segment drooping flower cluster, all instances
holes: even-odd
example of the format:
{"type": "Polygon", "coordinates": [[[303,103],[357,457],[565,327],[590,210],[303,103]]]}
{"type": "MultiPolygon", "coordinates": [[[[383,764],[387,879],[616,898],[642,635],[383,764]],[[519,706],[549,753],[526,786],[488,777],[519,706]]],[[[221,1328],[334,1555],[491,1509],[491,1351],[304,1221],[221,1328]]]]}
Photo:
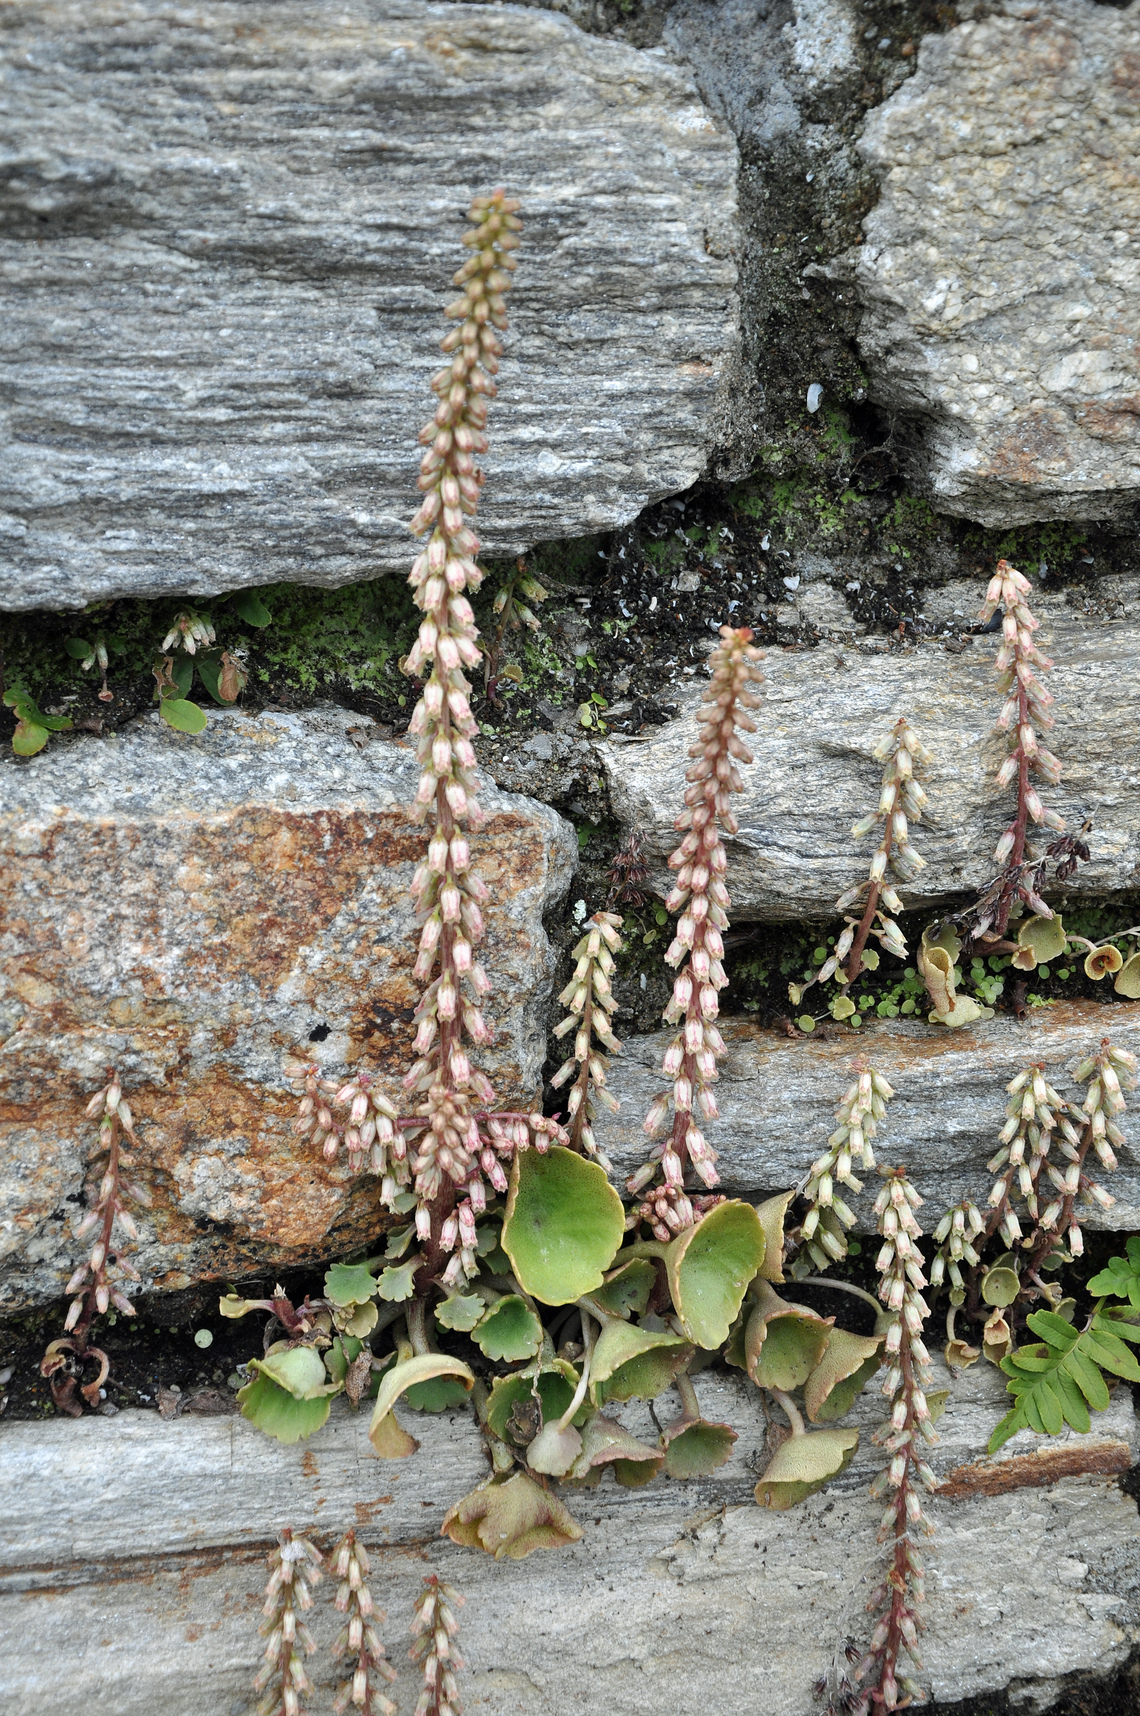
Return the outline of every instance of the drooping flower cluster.
{"type": "Polygon", "coordinates": [[[617,1111],[618,1102],[606,1088],[608,1057],[595,1046],[594,1039],[610,1052],[619,1052],[621,1047],[612,1031],[612,1017],[616,1004],[611,985],[616,956],[623,946],[619,933],[622,917],[602,910],[586,922],[586,933],[572,951],[576,964],[573,976],[558,999],[570,1012],[555,1029],[554,1035],[559,1038],[575,1031],[573,1052],[550,1081],[557,1089],[577,1072],[568,1097],[569,1134],[572,1147],[596,1158],[608,1172],[612,1166],[597,1146],[593,1130],[596,1101],[612,1113],[617,1111]]]}
{"type": "Polygon", "coordinates": [[[980,1253],[974,1243],[985,1244],[985,1220],[974,1202],[967,1197],[943,1215],[932,1234],[938,1248],[931,1265],[930,1286],[937,1289],[948,1277],[954,1293],[963,1292],[965,1287],[962,1265],[972,1269],[980,1263],[980,1253]]]}
{"type": "Polygon", "coordinates": [[[926,802],[925,791],[915,778],[915,769],[931,762],[931,754],[918,738],[906,718],[899,719],[891,733],[874,748],[874,757],[885,764],[878,808],[860,819],[850,830],[853,840],[869,835],[880,821],[884,824],[879,846],[872,859],[867,880],[847,890],[836,903],[836,910],[847,912],[862,901],[862,917],[848,916],[833,953],[820,970],[817,981],[825,981],[847,959],[843,977],[846,984],[854,983],[862,970],[863,950],[870,935],[874,935],[886,952],[905,958],[907,943],[897,920],[883,912],[899,913],[904,905],[888,878],[888,869],[903,883],[912,880],[925,865],[925,860],[910,846],[909,823],[917,821],[926,802]]]}
{"type": "Polygon", "coordinates": [[[1007,1086],[1006,1120],[999,1136],[999,1149],[987,1165],[990,1173],[998,1174],[988,1198],[993,1213],[983,1237],[995,1231],[1010,1248],[1024,1238],[1021,1223],[1014,1205],[1020,1195],[1034,1229],[1054,1229],[1062,1206],[1059,1198],[1041,1209],[1039,1198],[1043,1173],[1063,1194],[1068,1180],[1049,1159],[1050,1148],[1056,1140],[1062,1154],[1076,1163],[1080,1144],[1081,1114],[1045,1080],[1043,1063],[1022,1070],[1007,1086]]]}
{"type": "MultiPolygon", "coordinates": [[[[1001,607],[1003,640],[994,663],[1006,701],[996,723],[999,729],[1010,732],[1008,755],[996,774],[999,787],[1018,782],[1018,809],[1016,818],[1001,836],[993,857],[999,865],[1020,864],[1024,859],[1028,820],[1060,831],[1065,825],[1059,814],[1043,805],[1038,789],[1030,782],[1031,771],[1053,786],[1060,781],[1061,764],[1038,740],[1037,728],[1048,729],[1054,724],[1048,708],[1054,700],[1033,671],[1049,672],[1054,663],[1035,646],[1033,635],[1041,626],[1028,607],[1031,582],[1005,560],[1000,560],[988,587],[980,618],[987,622],[1001,607]]],[[[996,927],[1004,933],[1004,922],[996,927]]]]}
{"type": "Polygon", "coordinates": [[[923,1201],[901,1167],[888,1175],[874,1206],[883,1243],[876,1264],[880,1278],[879,1295],[893,1316],[884,1342],[885,1373],[881,1391],[891,1403],[890,1419],[874,1437],[890,1456],[871,1488],[874,1497],[890,1496],[879,1529],[879,1541],[893,1543],[886,1578],[873,1593],[867,1607],[879,1615],[867,1651],[854,1673],[864,1689],[853,1708],[861,1713],[875,1709],[892,1710],[923,1695],[910,1674],[899,1674],[899,1656],[905,1650],[915,1668],[923,1667],[918,1651],[919,1607],[924,1600],[924,1570],[914,1542],[917,1529],[932,1532],[922,1512],[920,1488],[933,1492],[938,1483],[924,1456],[924,1445],[937,1441],[925,1392],[931,1380],[929,1355],[921,1336],[929,1311],[921,1291],[926,1284],[918,1242],[922,1233],[914,1213],[923,1201]]]}
{"type": "Polygon", "coordinates": [[[424,1685],[416,1706],[415,1716],[459,1716],[462,1708],[457,1695],[456,1673],[463,1665],[453,1643],[459,1629],[455,1610],[463,1605],[464,1597],[433,1574],[424,1578],[424,1590],[416,1601],[412,1629],[414,1642],[409,1653],[412,1660],[422,1666],[424,1685]]]}
{"type": "Polygon", "coordinates": [[[130,1171],[135,1162],[122,1154],[121,1137],[125,1136],[136,1149],[141,1148],[117,1073],[111,1072],[107,1085],[92,1098],[85,1111],[88,1118],[100,1117],[100,1142],[96,1158],[106,1155],[96,1200],[76,1228],[76,1238],[83,1239],[97,1229],[99,1234],[86,1261],[77,1267],[63,1291],[73,1297],[65,1321],[65,1330],[74,1331],[76,1344],[81,1352],[94,1317],[105,1313],[112,1304],[122,1314],[135,1316],[135,1308],[116,1281],[115,1273],[137,1282],[139,1274],[124,1258],[122,1246],[114,1244],[116,1222],[128,1239],[137,1240],[139,1230],[123,1202],[124,1192],[135,1202],[148,1208],[152,1200],[144,1187],[121,1180],[124,1170],[130,1171]]]}
{"type": "Polygon", "coordinates": [[[886,1079],[861,1060],[855,1062],[856,1077],[846,1092],[836,1112],[837,1127],[828,1139],[826,1151],[812,1166],[803,1190],[810,1207],[800,1229],[800,1238],[816,1266],[825,1270],[832,1261],[841,1261],[847,1254],[846,1230],[854,1225],[855,1215],[835,1190],[839,1184],[859,1193],[864,1183],[853,1174],[853,1163],[857,1161],[866,1173],[876,1166],[871,1142],[895,1092],[886,1079]]]}
{"type": "Polygon", "coordinates": [[[686,777],[685,808],[674,824],[685,836],[668,863],[678,874],[666,906],[680,915],[665,961],[680,968],[664,1019],[682,1026],[664,1054],[662,1069],[672,1088],[654,1101],[643,1125],[648,1136],[656,1137],[673,1111],[672,1129],[628,1182],[629,1192],[638,1193],[660,1173],[666,1187],[682,1189],[689,1168],[707,1188],[717,1185],[716,1156],[693,1116],[716,1119],[718,1111],[712,1088],[725,1044],[715,1023],[719,1012],[719,992],[727,981],[723,965],[723,933],[728,927],[727,857],[721,833],[735,834],[739,826],[731,809],[731,795],[744,790],[738,763],[752,760],[737,731],[753,731],[755,725],[747,712],[759,702],[750,689],[757,678],[760,652],[751,646],[751,630],[722,627],[720,644],[710,656],[711,677],[698,718],[698,740],[689,753],[695,760],[686,777]]]}
{"type": "Polygon", "coordinates": [[[215,631],[208,618],[191,611],[183,611],[177,615],[161,646],[161,652],[165,653],[173,647],[180,647],[193,656],[200,645],[208,647],[214,644],[216,637],[215,631]]]}
{"type": "Polygon", "coordinates": [[[323,1077],[318,1064],[287,1059],[282,1071],[300,1097],[294,1132],[310,1138],[328,1161],[334,1161],[343,1148],[350,1171],[358,1173],[365,1167],[382,1178],[382,1201],[390,1207],[395,1196],[410,1180],[406,1141],[397,1125],[398,1113],[392,1102],[383,1095],[372,1076],[361,1071],[348,1081],[323,1077]],[[337,1109],[345,1111],[343,1119],[335,1115],[337,1109]]]}
{"type": "Polygon", "coordinates": [[[726,1201],[725,1195],[713,1193],[698,1194],[677,1186],[660,1184],[649,1188],[642,1199],[632,1205],[626,1219],[626,1231],[634,1231],[643,1222],[649,1225],[656,1239],[667,1243],[679,1233],[692,1226],[715,1206],[726,1201]]]}
{"type": "Polygon", "coordinates": [[[333,1709],[339,1716],[352,1705],[362,1712],[362,1716],[393,1716],[397,1705],[382,1692],[381,1683],[395,1681],[396,1671],[387,1660],[385,1651],[373,1624],[384,1619],[383,1613],[376,1610],[367,1581],[370,1566],[368,1555],[350,1528],[333,1553],[333,1571],[339,1582],[334,1606],[348,1618],[332,1647],[333,1657],[352,1656],[356,1659],[352,1675],[338,1690],[333,1709]]]}
{"type": "MultiPolygon", "coordinates": [[[[1074,1071],[1075,1082],[1088,1084],[1080,1112],[1084,1123],[1079,1142],[1074,1146],[1066,1135],[1063,1147],[1067,1162],[1063,1186],[1054,1181],[1061,1203],[1052,1221],[1056,1231],[1066,1233],[1070,1253],[1075,1256],[1084,1252],[1078,1203],[1093,1204],[1107,1211],[1116,1200],[1083,1170],[1090,1148],[1107,1171],[1117,1167],[1115,1149],[1124,1146],[1127,1141],[1115,1118],[1127,1108],[1123,1090],[1137,1087],[1137,1057],[1103,1039],[1100,1052],[1083,1060],[1074,1071]]],[[[1034,1264],[1046,1253],[1043,1246],[1034,1256],[1034,1264]]],[[[1051,1233],[1042,1215],[1040,1227],[1051,1233]]],[[[1052,1204],[1044,1214],[1052,1214],[1052,1204]]]]}
{"type": "Polygon", "coordinates": [[[265,1661],[254,1682],[255,1691],[266,1693],[257,1707],[258,1716],[300,1716],[302,1695],[313,1688],[305,1671],[301,1654],[311,1655],[317,1648],[307,1627],[297,1616],[313,1607],[311,1587],[320,1581],[323,1562],[320,1553],[307,1539],[297,1536],[287,1527],[280,1532],[278,1546],[271,1554],[261,1635],[266,1638],[265,1661]]]}

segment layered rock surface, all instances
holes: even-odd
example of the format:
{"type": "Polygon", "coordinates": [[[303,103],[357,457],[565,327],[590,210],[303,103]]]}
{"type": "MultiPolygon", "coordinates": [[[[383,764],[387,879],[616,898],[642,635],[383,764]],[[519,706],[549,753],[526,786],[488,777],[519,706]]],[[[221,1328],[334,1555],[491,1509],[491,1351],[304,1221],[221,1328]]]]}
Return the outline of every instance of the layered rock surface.
{"type": "Polygon", "coordinates": [[[922,40],[917,74],[868,118],[861,149],[883,180],[881,199],[867,220],[854,269],[864,308],[860,337],[872,398],[917,420],[925,432],[920,464],[938,507],[1002,528],[1024,520],[1125,516],[1140,494],[1140,363],[1135,336],[1140,267],[1140,17],[1139,10],[1058,0],[1023,17],[990,17],[922,40]]]}
{"type": "MultiPolygon", "coordinates": [[[[147,1285],[182,1286],[189,1278],[227,1276],[343,1254],[376,1232],[378,1185],[328,1165],[290,1131],[291,1097],[279,1071],[282,1057],[297,1049],[338,1068],[359,1061],[389,1077],[395,1095],[412,1039],[414,911],[408,888],[425,839],[406,813],[419,775],[411,749],[397,741],[353,748],[347,711],[325,709],[304,715],[215,713],[198,739],[176,734],[152,715],[113,738],[52,749],[27,768],[0,770],[0,1303],[11,1309],[57,1295],[76,1259],[72,1233],[94,1134],[82,1106],[113,1063],[123,1075],[146,1151],[139,1174],[155,1197],[135,1259],[147,1285]]],[[[503,1099],[532,1100],[545,1054],[544,1018],[554,962],[541,919],[567,888],[578,849],[573,829],[544,804],[487,788],[478,866],[490,889],[486,964],[496,991],[486,1011],[500,1038],[486,1064],[503,1099]]]]}
{"type": "MultiPolygon", "coordinates": [[[[859,1049],[897,1091],[874,1147],[877,1160],[888,1165],[904,1161],[926,1204],[922,1224],[930,1230],[944,1210],[968,1193],[983,1208],[994,1177],[986,1171],[1005,1117],[1006,1085],[1024,1066],[1043,1061],[1062,1094],[1079,1099],[1071,1070],[1108,1035],[1117,1047],[1140,1053],[1140,1004],[1060,1003],[1032,1012],[1025,1026],[1007,1015],[954,1031],[904,1019],[867,1021],[856,1039],[846,1030],[832,1039],[788,1040],[739,1018],[722,1021],[727,1050],[716,1092],[721,1117],[704,1128],[717,1152],[723,1191],[754,1196],[798,1185],[834,1130],[834,1112],[849,1083],[852,1057],[859,1049]]],[[[617,1115],[601,1117],[595,1131],[618,1176],[630,1173],[645,1157],[648,1147],[640,1125],[652,1098],[662,1089],[661,1056],[671,1031],[627,1040],[607,1080],[621,1106],[617,1115]]],[[[1094,1167],[1089,1170],[1118,1201],[1106,1212],[1093,1205],[1082,1212],[1082,1223],[1091,1228],[1140,1230],[1140,1113],[1135,1102],[1122,1123],[1130,1143],[1112,1174],[1094,1167]]],[[[862,1194],[850,1198],[861,1231],[875,1231],[872,1204],[879,1185],[872,1175],[862,1194]]]]}
{"type": "MultiPolygon", "coordinates": [[[[736,802],[740,834],[728,844],[733,919],[831,916],[839,893],[866,876],[874,841],[851,842],[851,823],[877,805],[881,770],[871,750],[905,714],[934,755],[924,777],[929,803],[912,836],[928,867],[901,892],[908,904],[930,903],[984,884],[993,876],[992,850],[1015,810],[1014,796],[993,784],[1008,739],[992,726],[1001,706],[993,670],[994,639],[979,636],[958,654],[932,643],[898,654],[768,651],[755,733],[747,739],[755,762],[741,767],[746,789],[736,802]]],[[[1135,620],[1083,619],[1043,592],[1033,603],[1044,622],[1039,637],[1057,664],[1049,679],[1056,725],[1049,743],[1064,765],[1062,783],[1045,794],[1075,830],[1091,818],[1091,858],[1065,886],[1070,893],[1102,894],[1140,886],[1140,759],[1133,708],[1140,630],[1135,620]]],[[[671,825],[682,798],[698,693],[692,691],[690,712],[636,742],[600,744],[614,808],[625,825],[641,830],[663,888],[667,877],[662,861],[677,844],[671,825]]]]}
{"type": "Polygon", "coordinates": [[[282,580],[334,586],[407,565],[420,425],[468,198],[503,182],[524,200],[527,225],[493,435],[481,535],[490,553],[611,527],[703,473],[714,440],[726,441],[735,348],[735,143],[704,108],[689,73],[665,57],[585,35],[565,18],[524,8],[346,0],[332,12],[317,0],[213,0],[190,16],[152,0],[59,0],[22,7],[6,28],[2,260],[6,441],[0,490],[0,606],[66,608],[121,594],[207,593],[282,580]]]}
{"type": "MultiPolygon", "coordinates": [[[[842,1479],[788,1514],[760,1511],[751,1498],[766,1434],[758,1393],[742,1380],[709,1373],[697,1379],[703,1410],[741,1432],[731,1462],[707,1480],[622,1491],[608,1480],[587,1496],[567,1496],[586,1533],[580,1544],[516,1564],[454,1549],[437,1538],[444,1510],[487,1472],[480,1439],[468,1416],[406,1417],[424,1444],[407,1462],[376,1461],[366,1440],[367,1419],[335,1406],[328,1426],[300,1447],[280,1448],[238,1418],[163,1422],[153,1413],[9,1427],[4,1434],[9,1495],[0,1522],[0,1684],[11,1716],[39,1716],[62,1681],[91,1716],[203,1716],[243,1708],[262,1647],[256,1635],[266,1547],[284,1519],[328,1547],[351,1522],[374,1556],[373,1584],[403,1709],[417,1696],[402,1639],[423,1571],[436,1567],[465,1592],[463,1700],[493,1716],[562,1716],[570,1687],[576,1709],[641,1716],[673,1703],[735,1715],[809,1716],[813,1683],[846,1635],[862,1636],[864,1604],[880,1564],[873,1537],[880,1510],[865,1486],[882,1457],[867,1434],[882,1415],[882,1399],[867,1390],[851,1416],[863,1426],[862,1447],[842,1479]]],[[[928,1506],[938,1532],[925,1556],[929,1597],[924,1652],[935,1697],[950,1701],[1013,1684],[1040,1709],[1067,1673],[1116,1667],[1137,1635],[1135,1592],[1140,1569],[1135,1505],[1114,1480],[1136,1452],[1136,1418],[1124,1387],[1087,1436],[1043,1440],[1023,1431],[994,1462],[983,1455],[989,1432],[1009,1403],[997,1372],[981,1364],[954,1386],[931,1457],[947,1486],[928,1506]]],[[[326,1583],[311,1621],[319,1644],[331,1641],[337,1620],[326,1583]]],[[[310,1668],[323,1693],[335,1667],[322,1652],[310,1668]]],[[[622,1413],[638,1433],[655,1434],[644,1407],[622,1413]]]]}

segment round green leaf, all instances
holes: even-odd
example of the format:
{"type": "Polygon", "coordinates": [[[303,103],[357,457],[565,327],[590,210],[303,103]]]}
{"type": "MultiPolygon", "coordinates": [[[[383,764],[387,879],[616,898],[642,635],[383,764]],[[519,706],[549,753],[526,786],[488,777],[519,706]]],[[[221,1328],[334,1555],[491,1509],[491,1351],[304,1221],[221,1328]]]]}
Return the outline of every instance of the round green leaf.
{"type": "Polygon", "coordinates": [[[65,640],[64,646],[66,651],[73,659],[83,661],[93,654],[92,646],[82,639],[74,637],[65,640]]]}
{"type": "Polygon", "coordinates": [[[237,1397],[243,1416],[263,1432],[287,1445],[312,1434],[323,1426],[330,1412],[332,1390],[322,1396],[301,1400],[260,1372],[239,1391],[237,1397]]]}
{"type": "Polygon", "coordinates": [[[1067,939],[1059,913],[1048,919],[1032,916],[1023,922],[1018,933],[1019,946],[1031,948],[1039,964],[1064,954],[1067,946],[1067,939]]]}
{"type": "MultiPolygon", "coordinates": [[[[767,1318],[764,1327],[764,1337],[749,1373],[758,1386],[790,1391],[802,1385],[819,1362],[827,1346],[830,1328],[822,1319],[803,1312],[799,1307],[790,1307],[785,1311],[767,1318]]],[[[751,1344],[746,1334],[746,1351],[751,1344]]]]}
{"type": "Polygon", "coordinates": [[[417,1254],[403,1264],[390,1266],[383,1270],[376,1281],[376,1291],[383,1300],[391,1302],[401,1302],[413,1297],[415,1277],[422,1260],[417,1254]]]}
{"type": "Polygon", "coordinates": [[[594,1303],[610,1315],[624,1318],[644,1314],[657,1273],[656,1266],[650,1258],[636,1258],[609,1276],[602,1286],[590,1295],[594,1303]]]}
{"type": "Polygon", "coordinates": [[[279,1386],[300,1399],[312,1399],[326,1392],[336,1392],[335,1385],[328,1384],[324,1362],[320,1354],[313,1347],[297,1346],[271,1350],[263,1359],[250,1361],[251,1368],[255,1367],[279,1386]]]}
{"type": "Polygon", "coordinates": [[[776,1510],[786,1510],[816,1491],[845,1468],[853,1456],[858,1444],[858,1429],[851,1428],[826,1430],[791,1437],[780,1446],[756,1487],[755,1494],[758,1504],[776,1510]]]}
{"type": "Polygon", "coordinates": [[[376,1280],[363,1263],[352,1265],[339,1263],[331,1266],[326,1272],[324,1280],[324,1296],[339,1307],[362,1304],[373,1298],[376,1293],[376,1280]]]}
{"type": "Polygon", "coordinates": [[[435,1307],[435,1319],[439,1326],[458,1332],[470,1333],[486,1312],[486,1302],[477,1292],[466,1296],[452,1295],[435,1307]]]}
{"type": "Polygon", "coordinates": [[[677,1373],[693,1356],[692,1344],[670,1333],[645,1330],[623,1321],[615,1321],[606,1326],[595,1345],[591,1367],[590,1393],[596,1405],[609,1399],[654,1398],[670,1385],[677,1373]]]}
{"type": "Polygon", "coordinates": [[[404,1401],[413,1410],[430,1413],[442,1412],[464,1403],[467,1397],[468,1390],[463,1382],[453,1377],[440,1377],[409,1386],[404,1393],[404,1401]]]}
{"type": "Polygon", "coordinates": [[[755,1208],[735,1199],[714,1207],[693,1227],[685,1230],[667,1247],[665,1259],[674,1306],[686,1334],[701,1347],[717,1348],[726,1340],[746,1290],[764,1262],[766,1237],[755,1208]]]}
{"type": "Polygon", "coordinates": [[[33,756],[43,749],[48,741],[49,734],[46,728],[23,717],[17,722],[12,740],[13,751],[19,756],[33,756]]]}
{"type": "Polygon", "coordinates": [[[981,1296],[987,1305],[999,1307],[1010,1306],[1016,1299],[1020,1289],[1020,1280],[1015,1270],[1007,1267],[995,1267],[986,1271],[982,1279],[981,1296]]]}
{"type": "Polygon", "coordinates": [[[159,711],[164,721],[174,729],[187,734],[196,735],[204,731],[207,725],[207,718],[203,710],[193,702],[182,698],[161,698],[159,704],[159,711]]]}
{"type": "Polygon", "coordinates": [[[564,1147],[556,1146],[542,1153],[532,1149],[515,1158],[501,1242],[511,1261],[517,1279],[526,1292],[549,1306],[570,1303],[602,1286],[604,1274],[619,1249],[624,1233],[624,1209],[601,1167],[564,1147]]]}
{"type": "Polygon", "coordinates": [[[727,1463],[739,1434],[726,1424],[697,1420],[680,1420],[664,1430],[665,1470],[671,1478],[682,1480],[705,1476],[727,1463]]]}
{"type": "Polygon", "coordinates": [[[490,1360],[514,1362],[533,1357],[538,1352],[544,1333],[539,1319],[522,1298],[516,1295],[510,1295],[501,1299],[489,1309],[472,1333],[472,1338],[490,1360]]]}

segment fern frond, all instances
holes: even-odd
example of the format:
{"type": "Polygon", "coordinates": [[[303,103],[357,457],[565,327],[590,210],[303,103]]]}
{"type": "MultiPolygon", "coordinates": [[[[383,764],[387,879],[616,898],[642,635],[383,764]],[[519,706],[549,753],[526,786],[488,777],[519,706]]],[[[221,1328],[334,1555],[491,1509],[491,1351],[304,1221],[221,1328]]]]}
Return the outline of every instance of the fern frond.
{"type": "Polygon", "coordinates": [[[995,1428],[987,1448],[992,1455],[1020,1429],[1028,1428],[1042,1434],[1058,1435],[1066,1422],[1079,1433],[1090,1430],[1089,1408],[1102,1412],[1110,1403],[1103,1371],[1140,1383],[1140,1364],[1124,1342],[1140,1340],[1140,1329],[1094,1313],[1085,1329],[1078,1330],[1052,1311],[1039,1311],[1029,1315],[1026,1323],[1041,1341],[1021,1347],[1001,1362],[1016,1403],[995,1428]]]}

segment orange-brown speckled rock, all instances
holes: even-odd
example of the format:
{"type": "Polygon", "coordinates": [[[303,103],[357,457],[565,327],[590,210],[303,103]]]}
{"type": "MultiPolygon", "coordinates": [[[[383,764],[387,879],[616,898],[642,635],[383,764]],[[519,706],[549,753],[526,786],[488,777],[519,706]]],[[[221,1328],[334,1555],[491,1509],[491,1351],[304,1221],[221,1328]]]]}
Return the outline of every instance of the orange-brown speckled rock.
{"type": "MultiPolygon", "coordinates": [[[[365,1242],[377,1219],[376,1185],[327,1165],[289,1131],[293,1100],[279,1073],[283,1053],[300,1045],[331,1067],[365,1064],[397,1080],[408,1058],[414,1003],[411,877],[425,838],[404,811],[417,777],[411,752],[397,741],[356,752],[343,733],[354,717],[327,710],[301,715],[217,713],[200,739],[178,735],[151,718],[106,741],[61,746],[0,778],[0,1303],[13,1308],[57,1294],[77,1255],[71,1236],[94,1132],[81,1107],[109,1063],[121,1068],[145,1148],[141,1174],[155,1198],[137,1253],[144,1280],[177,1287],[202,1276],[232,1277],[341,1253],[365,1242]]],[[[478,865],[491,893],[485,961],[496,989],[487,1012],[499,1035],[485,1063],[503,1098],[527,1098],[539,1079],[552,963],[541,914],[567,888],[577,848],[573,830],[546,806],[489,788],[482,796],[489,822],[477,839],[478,865]]]]}

